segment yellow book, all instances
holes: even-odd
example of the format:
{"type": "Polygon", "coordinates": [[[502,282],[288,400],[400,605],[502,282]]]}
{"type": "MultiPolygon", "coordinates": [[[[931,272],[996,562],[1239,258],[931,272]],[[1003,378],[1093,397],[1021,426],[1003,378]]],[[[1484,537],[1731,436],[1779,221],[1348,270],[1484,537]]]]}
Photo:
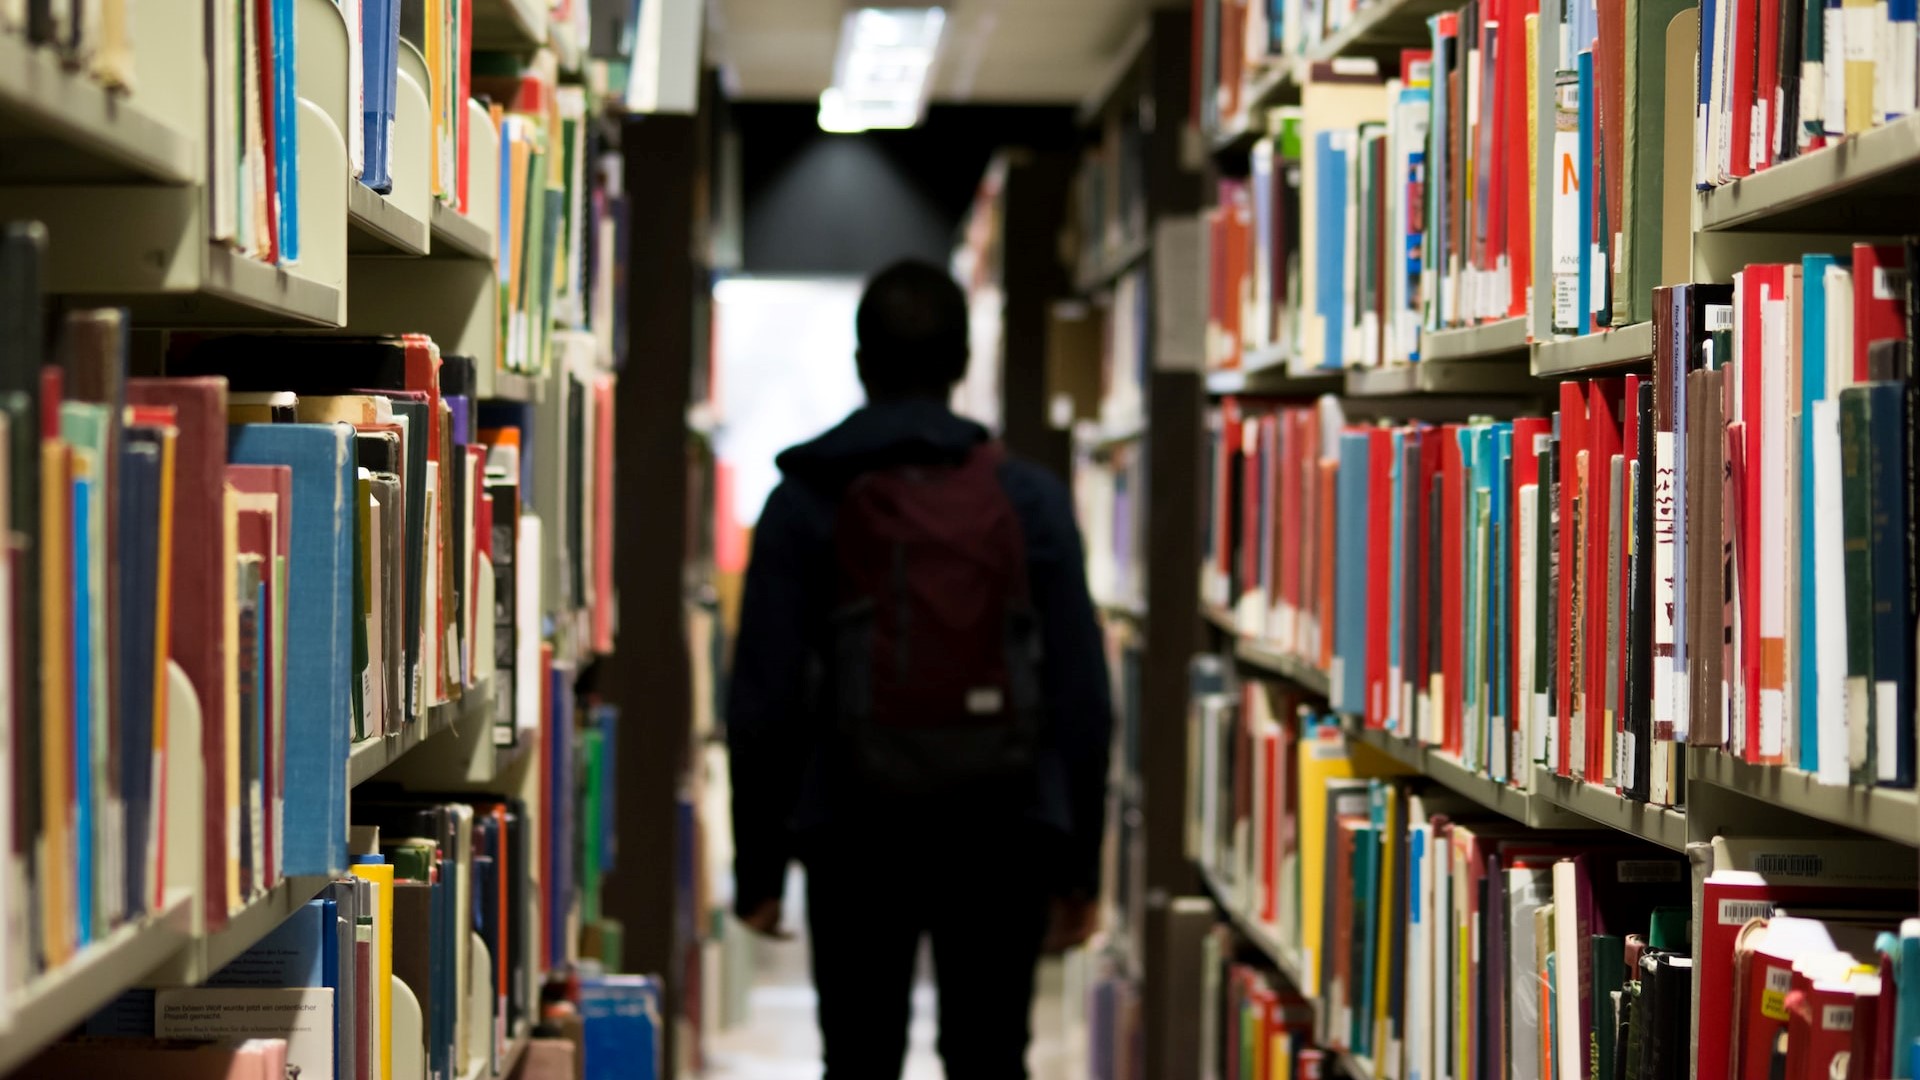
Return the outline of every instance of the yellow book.
{"type": "Polygon", "coordinates": [[[73,872],[69,784],[71,710],[68,692],[69,637],[64,620],[71,609],[70,598],[61,594],[67,576],[71,550],[66,507],[71,494],[68,447],[56,437],[41,440],[41,559],[42,731],[41,750],[43,827],[37,860],[42,904],[43,953],[49,970],[69,960],[74,946],[70,882],[73,872]]]}
{"type": "Polygon", "coordinates": [[[376,1075],[375,1080],[389,1080],[392,1076],[392,1011],[391,1007],[393,900],[394,866],[381,862],[361,862],[357,859],[350,869],[352,875],[374,882],[376,896],[374,962],[375,978],[370,997],[377,1028],[374,1052],[376,1075]]]}
{"type": "Polygon", "coordinates": [[[1317,993],[1320,987],[1320,948],[1325,918],[1324,892],[1328,865],[1326,796],[1329,782],[1356,776],[1344,739],[1333,728],[1321,727],[1318,735],[1303,735],[1298,746],[1299,805],[1300,924],[1297,938],[1306,993],[1317,993]]]}
{"type": "Polygon", "coordinates": [[[443,198],[448,194],[447,177],[443,176],[441,148],[447,112],[446,102],[452,91],[449,66],[445,57],[442,0],[426,0],[424,57],[429,77],[430,148],[430,175],[431,189],[435,196],[443,198]]]}
{"type": "Polygon", "coordinates": [[[1874,92],[1877,75],[1876,53],[1884,26],[1876,0],[1842,0],[1842,18],[1844,22],[1844,129],[1847,135],[1859,134],[1875,126],[1874,92]]]}
{"type": "Polygon", "coordinates": [[[171,587],[174,493],[177,428],[165,428],[160,443],[159,531],[156,570],[154,665],[152,790],[155,810],[149,815],[148,864],[154,911],[165,905],[166,867],[160,857],[169,804],[166,782],[167,772],[171,587]]]}

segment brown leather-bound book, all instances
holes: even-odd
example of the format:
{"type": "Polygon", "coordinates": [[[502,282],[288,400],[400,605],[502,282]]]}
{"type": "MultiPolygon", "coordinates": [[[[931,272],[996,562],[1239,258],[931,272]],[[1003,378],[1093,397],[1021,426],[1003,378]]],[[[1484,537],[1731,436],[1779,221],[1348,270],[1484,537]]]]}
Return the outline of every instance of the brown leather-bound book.
{"type": "Polygon", "coordinates": [[[192,684],[200,707],[206,800],[204,830],[207,840],[204,857],[206,918],[209,928],[223,927],[227,920],[225,786],[225,638],[218,598],[225,594],[221,581],[232,569],[223,565],[220,537],[227,452],[226,379],[217,377],[174,379],[137,378],[127,381],[127,401],[137,405],[162,405],[174,407],[179,431],[175,452],[173,551],[169,652],[192,684]]]}
{"type": "Polygon", "coordinates": [[[425,1019],[433,1016],[434,986],[431,957],[434,932],[432,922],[434,901],[433,886],[423,881],[396,880],[393,887],[393,933],[392,972],[412,990],[419,1002],[423,1021],[430,1023],[425,1019]]]}

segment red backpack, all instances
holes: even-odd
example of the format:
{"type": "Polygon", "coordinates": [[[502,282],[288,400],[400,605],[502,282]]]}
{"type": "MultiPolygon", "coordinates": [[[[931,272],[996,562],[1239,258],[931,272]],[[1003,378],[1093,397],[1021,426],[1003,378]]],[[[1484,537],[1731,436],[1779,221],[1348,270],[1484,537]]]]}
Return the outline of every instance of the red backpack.
{"type": "Polygon", "coordinates": [[[853,481],[840,501],[834,532],[838,592],[827,661],[831,721],[847,761],[867,787],[892,795],[936,795],[1018,782],[1032,773],[1040,719],[1038,626],[1030,596],[1024,537],[1018,517],[998,478],[1003,453],[998,443],[985,443],[954,466],[901,465],[867,473],[853,481]]]}

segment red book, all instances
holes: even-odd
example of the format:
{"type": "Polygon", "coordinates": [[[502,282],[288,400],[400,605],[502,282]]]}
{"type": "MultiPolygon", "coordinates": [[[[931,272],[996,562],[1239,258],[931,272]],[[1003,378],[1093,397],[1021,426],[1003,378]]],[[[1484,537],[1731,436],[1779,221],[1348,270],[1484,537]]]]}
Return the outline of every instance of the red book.
{"type": "MultiPolygon", "coordinates": [[[[1517,180],[1505,186],[1505,201],[1507,249],[1512,284],[1508,310],[1509,317],[1524,317],[1527,313],[1527,291],[1532,281],[1532,195],[1527,184],[1516,181],[1527,174],[1527,156],[1534,151],[1525,137],[1527,105],[1530,98],[1526,84],[1526,52],[1522,38],[1510,37],[1510,41],[1518,41],[1521,47],[1504,49],[1500,58],[1502,103],[1509,114],[1503,130],[1516,135],[1499,141],[1506,155],[1502,168],[1517,180]]],[[[1539,13],[1539,0],[1508,0],[1508,22],[1503,27],[1525,27],[1525,16],[1539,13]]]]}
{"type": "Polygon", "coordinates": [[[1573,645],[1577,638],[1575,601],[1580,592],[1573,577],[1576,566],[1575,505],[1580,489],[1579,465],[1586,451],[1587,407],[1583,383],[1568,381],[1561,383],[1560,411],[1559,485],[1558,574],[1557,608],[1556,707],[1553,714],[1558,718],[1556,773],[1563,776],[1573,776],[1572,717],[1582,703],[1574,699],[1574,690],[1581,682],[1572,675],[1576,661],[1573,645]]]}
{"type": "MultiPolygon", "coordinates": [[[[1749,142],[1749,154],[1754,172],[1773,164],[1780,123],[1779,53],[1781,48],[1780,33],[1780,0],[1756,0],[1758,16],[1757,51],[1755,58],[1754,87],[1752,123],[1754,141],[1749,142]]],[[[1797,41],[1790,44],[1790,48],[1798,45],[1797,41]]]]}
{"type": "Polygon", "coordinates": [[[1297,621],[1300,598],[1300,531],[1304,517],[1301,501],[1301,410],[1287,410],[1281,415],[1279,429],[1279,471],[1277,500],[1273,512],[1275,524],[1277,570],[1275,576],[1275,599],[1281,614],[1281,625],[1277,637],[1287,647],[1297,647],[1297,621]]]}
{"type": "Polygon", "coordinates": [[[206,798],[204,830],[208,840],[204,856],[206,918],[210,929],[226,925],[226,889],[213,884],[224,881],[227,831],[224,796],[225,729],[225,640],[219,603],[223,570],[218,531],[221,527],[227,450],[226,379],[217,377],[182,379],[133,378],[127,382],[127,400],[134,405],[172,406],[176,412],[178,431],[175,454],[171,603],[169,634],[170,654],[192,684],[200,709],[206,798]]]}
{"type": "Polygon", "coordinates": [[[1394,433],[1391,429],[1375,427],[1369,431],[1368,529],[1367,626],[1365,653],[1365,721],[1368,727],[1382,728],[1392,707],[1388,700],[1388,638],[1395,628],[1389,627],[1392,591],[1396,586],[1391,577],[1392,525],[1392,473],[1394,466],[1394,433]]]}
{"type": "MultiPolygon", "coordinates": [[[[1223,580],[1230,580],[1232,572],[1232,528],[1233,516],[1231,502],[1234,492],[1232,481],[1241,451],[1241,423],[1239,406],[1236,399],[1229,397],[1221,401],[1222,436],[1216,468],[1221,479],[1220,487],[1221,499],[1217,513],[1216,546],[1214,557],[1216,568],[1223,580]]],[[[1226,601],[1230,604],[1233,598],[1229,595],[1226,601]]]]}
{"type": "Polygon", "coordinates": [[[265,261],[273,263],[279,260],[278,232],[280,221],[279,194],[277,184],[275,101],[273,46],[275,35],[281,32],[292,33],[292,27],[280,28],[274,26],[272,0],[255,0],[257,27],[256,40],[260,107],[258,111],[263,135],[263,151],[261,155],[267,211],[265,215],[265,261]]]}
{"type": "Polygon", "coordinates": [[[1734,29],[1730,90],[1728,95],[1730,116],[1727,121],[1728,175],[1742,178],[1750,173],[1750,150],[1751,116],[1756,75],[1754,69],[1759,46],[1757,32],[1757,0],[1728,0],[1727,18],[1734,29]]]}
{"type": "Polygon", "coordinates": [[[1861,1025],[1864,1012],[1869,1027],[1877,998],[1877,975],[1864,979],[1875,985],[1873,995],[1861,996],[1856,993],[1855,984],[1863,980],[1808,979],[1805,995],[1808,1006],[1808,1029],[1805,1041],[1804,1075],[1818,1079],[1832,1077],[1837,1058],[1843,1076],[1851,1070],[1851,1051],[1855,1026],[1861,1025]]]}
{"type": "Polygon", "coordinates": [[[1442,481],[1441,624],[1445,637],[1442,643],[1442,700],[1432,702],[1441,717],[1440,744],[1447,752],[1457,754],[1460,748],[1463,663],[1462,635],[1447,630],[1464,626],[1462,567],[1463,489],[1466,479],[1461,457],[1459,425],[1448,424],[1440,428],[1442,481]]]}
{"type": "Polygon", "coordinates": [[[1318,591],[1320,607],[1320,634],[1318,666],[1321,671],[1330,670],[1335,628],[1334,580],[1337,503],[1338,460],[1322,458],[1320,462],[1318,485],[1320,498],[1318,552],[1318,591]]]}
{"type": "Polygon", "coordinates": [[[1608,531],[1610,507],[1610,471],[1612,458],[1621,452],[1622,385],[1618,379],[1595,379],[1590,384],[1588,398],[1586,508],[1583,512],[1585,553],[1583,565],[1582,598],[1585,604],[1582,663],[1586,739],[1585,778],[1594,783],[1606,774],[1604,719],[1606,704],[1608,619],[1609,615],[1607,562],[1612,539],[1608,531]]]}
{"type": "Polygon", "coordinates": [[[1740,485],[1742,549],[1737,586],[1741,597],[1739,630],[1741,697],[1733,703],[1732,723],[1744,732],[1745,760],[1761,761],[1759,690],[1761,680],[1760,551],[1762,500],[1762,438],[1766,429],[1763,370],[1763,302],[1785,295],[1786,266],[1779,264],[1748,265],[1736,278],[1738,332],[1735,349],[1739,399],[1738,419],[1744,426],[1744,478],[1740,485]]]}
{"type": "Polygon", "coordinates": [[[455,62],[456,77],[454,101],[454,118],[456,154],[455,165],[455,192],[456,208],[465,214],[468,209],[469,179],[470,112],[468,105],[471,94],[472,25],[473,11],[469,5],[456,5],[454,9],[460,25],[458,35],[458,52],[455,62]]]}
{"type": "MultiPolygon", "coordinates": [[[[1257,749],[1263,764],[1264,783],[1259,806],[1264,819],[1256,833],[1265,837],[1257,853],[1259,882],[1260,918],[1269,924],[1277,919],[1278,876],[1279,864],[1278,854],[1281,820],[1285,813],[1281,799],[1285,792],[1279,734],[1269,728],[1258,733],[1257,749]]],[[[1261,687],[1253,687],[1250,692],[1258,694],[1267,692],[1261,687]]]]}
{"type": "MultiPolygon", "coordinates": [[[[240,550],[261,555],[270,566],[275,557],[286,557],[292,548],[292,469],[286,466],[228,465],[225,481],[241,493],[270,495],[275,501],[274,535],[264,538],[250,536],[246,530],[248,519],[243,514],[240,550]]],[[[265,758],[268,774],[265,780],[267,790],[265,841],[264,847],[269,874],[266,884],[278,881],[280,863],[275,842],[284,786],[285,755],[280,749],[284,720],[284,689],[274,679],[273,665],[269,663],[261,681],[269,704],[265,758]]],[[[277,640],[273,633],[280,605],[285,602],[271,576],[262,576],[266,583],[267,609],[261,613],[269,657],[277,654],[277,640]]]]}
{"type": "MultiPolygon", "coordinates": [[[[1730,1038],[1699,1041],[1693,1076],[1729,1076],[1734,1063],[1732,1045],[1742,1033],[1735,1028],[1736,969],[1734,944],[1750,918],[1769,918],[1776,906],[1795,911],[1838,908],[1896,912],[1912,908],[1912,888],[1864,887],[1855,879],[1827,882],[1770,883],[1755,873],[1717,871],[1708,876],[1701,887],[1700,951],[1694,962],[1699,974],[1696,1003],[1701,1031],[1727,1032],[1730,1038]]],[[[1889,1075],[1883,1071],[1875,1071],[1874,1076],[1889,1075]]]]}
{"type": "Polygon", "coordinates": [[[1230,598],[1236,605],[1242,597],[1256,589],[1260,581],[1260,536],[1262,481],[1263,474],[1261,453],[1262,435],[1266,417],[1259,413],[1250,413],[1243,419],[1236,461],[1239,471],[1240,525],[1239,564],[1235,595],[1230,598]]]}
{"type": "Polygon", "coordinates": [[[1868,349],[1876,341],[1906,338],[1905,282],[1898,275],[1905,267],[1903,249],[1897,245],[1855,244],[1853,250],[1854,310],[1854,342],[1853,377],[1856,382],[1869,381],[1868,349]]]}

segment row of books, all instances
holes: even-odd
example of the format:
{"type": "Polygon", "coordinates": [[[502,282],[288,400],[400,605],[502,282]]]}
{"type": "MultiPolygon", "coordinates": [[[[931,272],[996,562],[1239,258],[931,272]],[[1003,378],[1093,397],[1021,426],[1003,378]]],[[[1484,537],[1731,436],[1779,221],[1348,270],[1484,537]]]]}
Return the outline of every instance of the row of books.
{"type": "Polygon", "coordinates": [[[1328,1056],[1315,1042],[1315,1015],[1311,1004],[1280,975],[1243,954],[1250,951],[1238,944],[1232,927],[1220,923],[1203,940],[1203,976],[1207,981],[1202,998],[1199,1076],[1226,1080],[1319,1080],[1330,1075],[1328,1056]]]}
{"type": "Polygon", "coordinates": [[[1920,89],[1916,81],[1915,11],[1911,5],[1896,2],[1800,3],[1789,0],[1712,0],[1701,6],[1693,178],[1700,188],[1722,185],[1896,121],[1915,112],[1920,89]]]}
{"type": "MultiPolygon", "coordinates": [[[[1720,836],[1692,857],[1706,863],[1703,890],[1694,904],[1687,859],[1607,835],[1531,831],[1400,773],[1395,763],[1348,743],[1333,718],[1293,705],[1293,691],[1276,685],[1202,685],[1193,710],[1195,750],[1220,756],[1229,777],[1202,797],[1216,803],[1221,840],[1193,852],[1221,888],[1224,902],[1285,960],[1301,994],[1316,1003],[1320,1045],[1372,1060],[1376,1075],[1862,1077],[1909,1075],[1920,991],[1902,968],[1903,949],[1920,948],[1913,851],[1879,841],[1720,836]],[[1689,1032],[1697,1000],[1701,1037],[1690,1055],[1689,1032]],[[1705,914],[1697,934],[1688,928],[1692,911],[1705,914]]],[[[1253,979],[1250,1010],[1270,1034],[1287,996],[1253,979]]]]}
{"type": "Polygon", "coordinates": [[[1246,176],[1223,180],[1214,215],[1213,309],[1223,338],[1208,350],[1214,365],[1233,367],[1242,348],[1284,347],[1309,367],[1342,367],[1419,360],[1422,333],[1526,316],[1532,303],[1551,303],[1553,334],[1574,336],[1648,320],[1662,261],[1667,32],[1677,5],[1602,11],[1590,3],[1543,16],[1530,0],[1478,0],[1428,18],[1429,47],[1401,51],[1396,78],[1382,78],[1373,60],[1350,58],[1302,67],[1301,106],[1267,110],[1246,176]],[[1528,72],[1559,55],[1553,101],[1540,101],[1528,72]],[[1546,246],[1553,278],[1535,290],[1535,248],[1546,246]],[[1559,53],[1537,49],[1541,34],[1549,34],[1559,53]],[[1544,142],[1551,176],[1538,176],[1544,142]]]}
{"type": "Polygon", "coordinates": [[[1099,449],[1083,444],[1076,458],[1073,490],[1087,554],[1086,566],[1089,589],[1098,602],[1109,608],[1139,610],[1145,607],[1145,446],[1138,442],[1126,442],[1099,449]]]}
{"type": "Polygon", "coordinates": [[[197,884],[211,928],[287,876],[337,874],[347,867],[347,766],[352,743],[427,732],[430,712],[495,684],[494,742],[511,745],[555,726],[540,659],[550,633],[581,651],[611,647],[611,378],[592,363],[593,346],[539,407],[476,401],[471,360],[441,357],[429,338],[172,338],[167,378],[127,377],[128,323],[116,309],[68,312],[54,341],[42,345],[38,282],[46,235],[34,224],[9,225],[0,244],[7,346],[0,473],[6,479],[5,696],[10,869],[0,893],[18,947],[7,951],[5,989],[68,963],[92,941],[168,901],[162,860],[170,810],[202,823],[209,842],[197,884]],[[184,675],[199,711],[205,806],[184,808],[166,792],[169,679],[184,675]]]}
{"type": "Polygon", "coordinates": [[[1147,138],[1136,104],[1130,107],[1124,98],[1102,119],[1099,142],[1084,152],[1072,191],[1075,227],[1078,233],[1074,248],[1079,254],[1078,272],[1084,276],[1096,274],[1107,261],[1147,236],[1147,138]]]}
{"type": "Polygon", "coordinates": [[[112,1],[87,4],[76,4],[54,0],[12,0],[0,5],[0,35],[18,38],[39,49],[45,49],[109,90],[123,92],[132,86],[135,64],[129,44],[130,16],[127,4],[112,1]]]}
{"type": "Polygon", "coordinates": [[[1896,282],[1907,257],[1899,247],[1857,245],[1850,259],[1810,255],[1803,264],[1750,266],[1733,286],[1690,285],[1658,290],[1654,372],[1562,384],[1554,415],[1464,424],[1348,425],[1332,398],[1307,406],[1225,399],[1212,419],[1214,473],[1202,594],[1215,605],[1236,607],[1239,628],[1329,675],[1331,705],[1376,727],[1441,748],[1494,779],[1525,787],[1534,764],[1669,806],[1683,800],[1681,744],[1721,746],[1750,763],[1806,768],[1827,784],[1913,785],[1913,647],[1906,492],[1912,481],[1908,302],[1896,282]]]}

